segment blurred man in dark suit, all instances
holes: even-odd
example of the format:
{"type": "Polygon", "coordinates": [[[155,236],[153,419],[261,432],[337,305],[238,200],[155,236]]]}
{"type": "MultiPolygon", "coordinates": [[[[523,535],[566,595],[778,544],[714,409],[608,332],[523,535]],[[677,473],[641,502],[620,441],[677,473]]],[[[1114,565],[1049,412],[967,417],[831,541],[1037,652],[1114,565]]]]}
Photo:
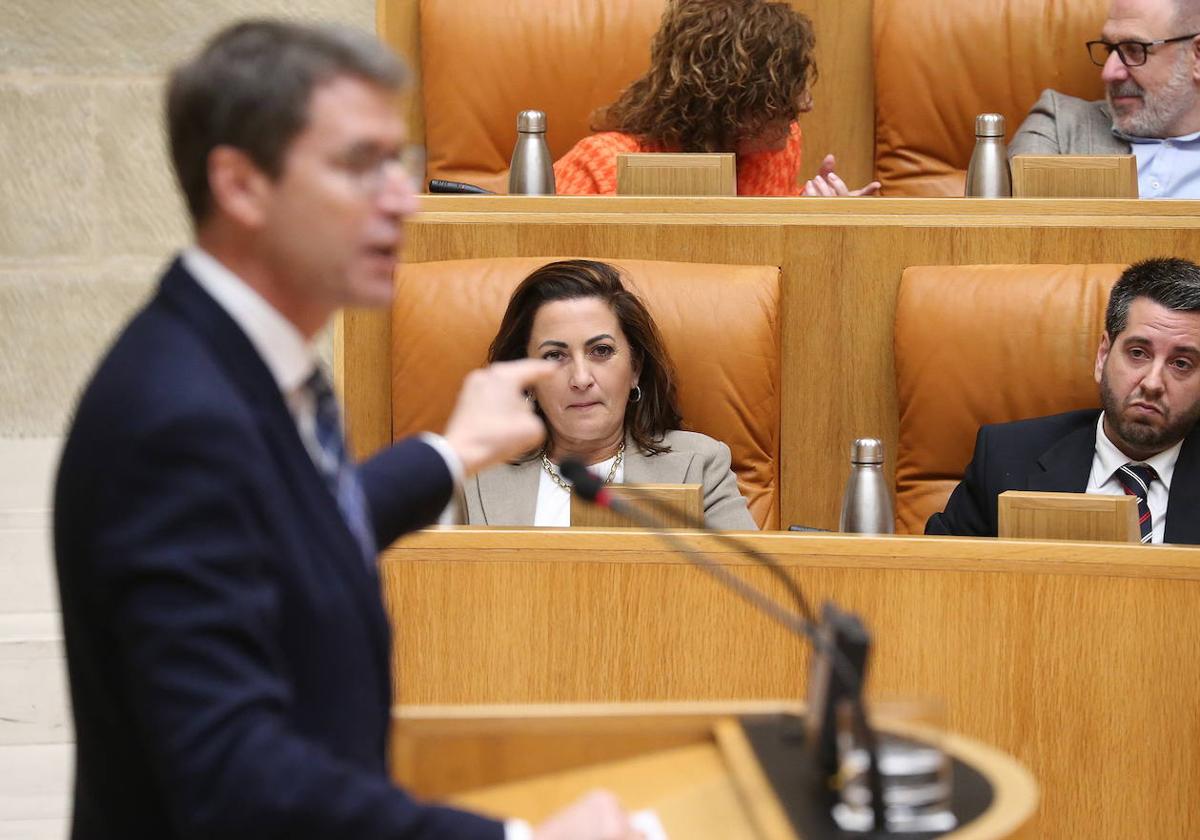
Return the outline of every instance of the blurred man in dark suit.
{"type": "Polygon", "coordinates": [[[1194,0],[1113,0],[1099,39],[1087,44],[1092,61],[1100,67],[1107,99],[1093,103],[1052,90],[1045,90],[1010,143],[1009,154],[1066,154],[1071,155],[1134,154],[1137,159],[1139,193],[1142,198],[1200,198],[1200,4],[1194,0]]]}
{"type": "Polygon", "coordinates": [[[1100,390],[1101,410],[1086,410],[980,428],[973,458],[942,513],[933,514],[926,526],[926,533],[966,536],[997,536],[997,496],[1007,489],[1137,495],[1143,542],[1200,544],[1200,519],[1195,515],[1200,492],[1200,326],[1200,267],[1182,259],[1154,259],[1135,264],[1125,271],[1112,290],[1106,313],[1105,331],[1098,348],[1094,374],[1100,390]]]}
{"type": "MultiPolygon", "coordinates": [[[[58,472],[54,529],[77,739],[74,838],[493,838],[531,836],[531,827],[418,804],[388,782],[384,753],[391,697],[388,627],[379,597],[375,552],[401,534],[435,519],[461,477],[536,446],[545,432],[521,394],[553,366],[536,360],[495,366],[469,376],[444,434],[404,440],[357,467],[347,456],[336,402],[310,341],[339,307],[387,304],[405,218],[416,209],[411,184],[398,163],[405,136],[396,98],[404,73],[396,59],[369,36],[341,29],[253,21],[226,29],[172,75],[168,93],[168,121],[175,169],[194,221],[197,242],[168,267],[157,293],[120,335],[83,394],[58,472]]],[[[610,796],[590,796],[541,828],[537,837],[626,837],[629,823],[610,796]]]]}

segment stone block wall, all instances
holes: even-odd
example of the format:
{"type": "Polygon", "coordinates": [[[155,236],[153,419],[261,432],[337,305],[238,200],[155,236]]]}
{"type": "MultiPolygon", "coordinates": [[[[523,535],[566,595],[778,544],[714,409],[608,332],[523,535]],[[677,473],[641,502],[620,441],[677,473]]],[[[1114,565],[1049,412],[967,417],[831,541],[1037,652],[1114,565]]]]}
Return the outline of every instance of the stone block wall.
{"type": "Polygon", "coordinates": [[[165,261],[190,239],[189,226],[169,168],[162,116],[163,83],[169,70],[222,25],[242,17],[269,16],[332,21],[374,29],[374,0],[110,0],[0,0],[0,581],[0,792],[0,837],[58,840],[66,836],[70,810],[72,738],[49,528],[49,498],[60,442],[78,391],[115,332],[148,293],[165,261]]]}
{"type": "Polygon", "coordinates": [[[0,395],[0,437],[41,437],[61,434],[78,388],[116,328],[147,293],[166,259],[189,239],[189,227],[169,169],[162,116],[163,82],[172,66],[195,51],[210,34],[230,21],[247,16],[275,16],[304,20],[326,20],[374,29],[374,0],[115,0],[101,4],[76,0],[3,0],[0,33],[0,395]]]}

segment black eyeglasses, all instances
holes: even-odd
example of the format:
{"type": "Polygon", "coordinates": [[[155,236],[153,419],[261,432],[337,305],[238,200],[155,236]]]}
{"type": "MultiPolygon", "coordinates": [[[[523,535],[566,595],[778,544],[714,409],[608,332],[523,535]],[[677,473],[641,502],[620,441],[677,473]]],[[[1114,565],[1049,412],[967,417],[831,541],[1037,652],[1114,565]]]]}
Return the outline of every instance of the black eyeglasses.
{"type": "Polygon", "coordinates": [[[1134,67],[1144,65],[1147,60],[1150,48],[1172,43],[1190,40],[1198,36],[1200,32],[1167,39],[1160,39],[1148,42],[1136,41],[1122,41],[1114,44],[1103,40],[1094,40],[1086,43],[1090,58],[1095,65],[1103,67],[1115,49],[1122,63],[1127,67],[1134,67]]]}

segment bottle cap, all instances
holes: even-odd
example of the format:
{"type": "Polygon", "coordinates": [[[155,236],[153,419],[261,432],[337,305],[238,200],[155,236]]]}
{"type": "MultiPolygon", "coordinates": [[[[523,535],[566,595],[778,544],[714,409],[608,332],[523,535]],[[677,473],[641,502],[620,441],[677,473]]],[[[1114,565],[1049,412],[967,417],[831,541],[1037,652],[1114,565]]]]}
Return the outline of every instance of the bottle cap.
{"type": "Polygon", "coordinates": [[[519,132],[546,132],[546,116],[544,112],[539,110],[523,110],[518,114],[517,123],[517,128],[519,132]]]}
{"type": "Polygon", "coordinates": [[[1004,137],[1005,133],[1005,120],[1003,115],[994,113],[986,113],[977,115],[975,125],[975,135],[978,137],[1004,137]]]}
{"type": "Polygon", "coordinates": [[[853,441],[850,448],[850,458],[852,463],[861,464],[883,464],[883,443],[879,439],[871,438],[860,438],[853,441]]]}

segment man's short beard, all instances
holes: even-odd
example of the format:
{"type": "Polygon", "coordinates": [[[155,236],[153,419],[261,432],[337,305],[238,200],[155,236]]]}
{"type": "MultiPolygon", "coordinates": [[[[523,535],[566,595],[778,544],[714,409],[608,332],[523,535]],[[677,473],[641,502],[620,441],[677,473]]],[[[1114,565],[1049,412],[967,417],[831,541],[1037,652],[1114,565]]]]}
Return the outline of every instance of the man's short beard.
{"type": "MultiPolygon", "coordinates": [[[[1106,423],[1106,428],[1120,439],[1112,442],[1120,447],[1122,442],[1135,449],[1153,454],[1164,451],[1185,438],[1200,419],[1200,400],[1192,404],[1182,415],[1173,419],[1169,412],[1164,415],[1165,426],[1157,427],[1126,420],[1122,412],[1123,408],[1112,391],[1108,381],[1107,370],[1103,370],[1101,378],[1100,395],[1106,423]]],[[[1167,408],[1160,403],[1159,407],[1166,413],[1167,408]]]]}
{"type": "Polygon", "coordinates": [[[1131,78],[1120,84],[1106,87],[1106,97],[1116,128],[1126,134],[1139,137],[1160,138],[1167,137],[1175,124],[1194,106],[1195,90],[1187,51],[1181,49],[1169,78],[1157,92],[1149,93],[1131,78]],[[1134,113],[1119,115],[1112,98],[1120,95],[1142,95],[1142,108],[1134,113]]]}

